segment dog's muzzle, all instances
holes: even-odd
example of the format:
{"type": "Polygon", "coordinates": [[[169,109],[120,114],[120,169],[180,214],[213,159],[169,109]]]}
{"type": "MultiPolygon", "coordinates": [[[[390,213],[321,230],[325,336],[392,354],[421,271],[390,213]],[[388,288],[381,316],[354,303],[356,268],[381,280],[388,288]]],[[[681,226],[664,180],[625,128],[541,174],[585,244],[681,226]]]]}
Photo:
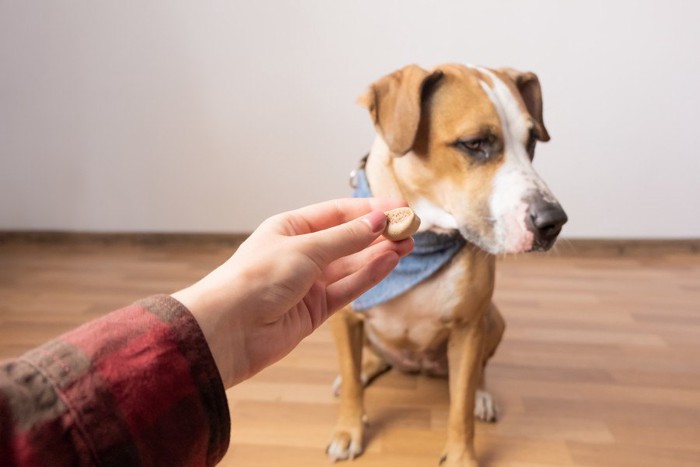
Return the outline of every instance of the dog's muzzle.
{"type": "Polygon", "coordinates": [[[534,235],[532,250],[539,251],[546,251],[553,245],[563,226],[568,221],[568,217],[559,203],[547,201],[541,197],[537,197],[530,202],[526,222],[527,227],[534,235]]]}

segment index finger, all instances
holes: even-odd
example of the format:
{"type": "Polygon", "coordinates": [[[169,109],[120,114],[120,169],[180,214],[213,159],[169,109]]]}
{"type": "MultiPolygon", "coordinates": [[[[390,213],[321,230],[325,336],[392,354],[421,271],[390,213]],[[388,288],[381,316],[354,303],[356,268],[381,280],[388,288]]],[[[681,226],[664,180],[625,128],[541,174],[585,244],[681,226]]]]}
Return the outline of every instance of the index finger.
{"type": "Polygon", "coordinates": [[[282,224],[278,227],[282,233],[289,235],[299,235],[323,230],[350,221],[370,212],[377,211],[385,211],[399,207],[408,206],[404,200],[396,198],[345,198],[322,202],[287,212],[282,215],[282,224]]]}

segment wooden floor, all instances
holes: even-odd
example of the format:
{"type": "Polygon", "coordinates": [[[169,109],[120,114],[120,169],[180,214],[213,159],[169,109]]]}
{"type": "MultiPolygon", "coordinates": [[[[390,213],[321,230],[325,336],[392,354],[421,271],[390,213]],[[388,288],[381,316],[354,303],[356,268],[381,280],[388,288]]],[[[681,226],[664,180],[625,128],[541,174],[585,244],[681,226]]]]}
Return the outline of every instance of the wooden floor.
{"type": "MultiPolygon", "coordinates": [[[[550,254],[513,257],[499,260],[496,299],[508,323],[505,339],[490,367],[487,380],[503,411],[498,424],[477,424],[476,449],[484,466],[700,466],[700,255],[602,256],[588,257],[550,254]]],[[[12,357],[106,311],[153,293],[170,292],[200,277],[231,254],[231,247],[194,245],[63,244],[0,243],[0,357],[12,357]]],[[[231,448],[222,466],[328,466],[323,450],[338,408],[329,387],[336,374],[335,351],[328,328],[323,327],[281,362],[228,392],[233,424],[231,448]]],[[[403,375],[391,370],[368,389],[366,398],[370,425],[365,454],[352,464],[356,466],[434,466],[443,446],[448,404],[446,380],[403,375]]]]}

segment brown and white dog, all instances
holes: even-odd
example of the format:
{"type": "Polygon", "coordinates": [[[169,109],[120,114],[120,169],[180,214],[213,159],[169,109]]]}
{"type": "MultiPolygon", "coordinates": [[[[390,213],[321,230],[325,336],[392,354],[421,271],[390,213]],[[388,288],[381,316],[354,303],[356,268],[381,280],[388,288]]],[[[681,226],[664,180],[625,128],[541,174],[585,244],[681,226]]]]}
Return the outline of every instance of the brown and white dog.
{"type": "Polygon", "coordinates": [[[543,122],[541,88],[535,73],[457,65],[439,66],[430,72],[412,64],[375,82],[358,101],[370,111],[378,135],[365,164],[366,178],[374,196],[404,198],[422,219],[421,229],[445,233],[457,230],[467,242],[453,258],[429,278],[396,298],[360,312],[348,306],[331,319],[339,356],[340,368],[339,387],[340,415],[326,452],[332,460],[352,459],[363,451],[364,410],[363,387],[375,376],[392,366],[405,370],[449,377],[450,406],[446,445],[440,462],[450,466],[476,465],[474,446],[474,417],[493,422],[497,416],[495,403],[484,387],[484,368],[499,344],[505,328],[504,320],[493,302],[495,255],[550,249],[568,217],[532,165],[536,141],[550,140],[543,122]]]}

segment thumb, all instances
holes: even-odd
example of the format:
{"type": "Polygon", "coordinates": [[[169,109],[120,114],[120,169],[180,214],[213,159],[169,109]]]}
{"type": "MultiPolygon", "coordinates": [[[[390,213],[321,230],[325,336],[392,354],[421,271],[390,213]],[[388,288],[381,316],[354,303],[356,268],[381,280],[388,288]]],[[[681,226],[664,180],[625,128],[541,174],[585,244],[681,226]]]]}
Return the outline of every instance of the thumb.
{"type": "Polygon", "coordinates": [[[330,228],[305,235],[307,255],[317,264],[323,268],[337,259],[360,251],[369,246],[382,232],[386,225],[387,219],[384,213],[380,211],[374,211],[364,216],[330,228]]]}

